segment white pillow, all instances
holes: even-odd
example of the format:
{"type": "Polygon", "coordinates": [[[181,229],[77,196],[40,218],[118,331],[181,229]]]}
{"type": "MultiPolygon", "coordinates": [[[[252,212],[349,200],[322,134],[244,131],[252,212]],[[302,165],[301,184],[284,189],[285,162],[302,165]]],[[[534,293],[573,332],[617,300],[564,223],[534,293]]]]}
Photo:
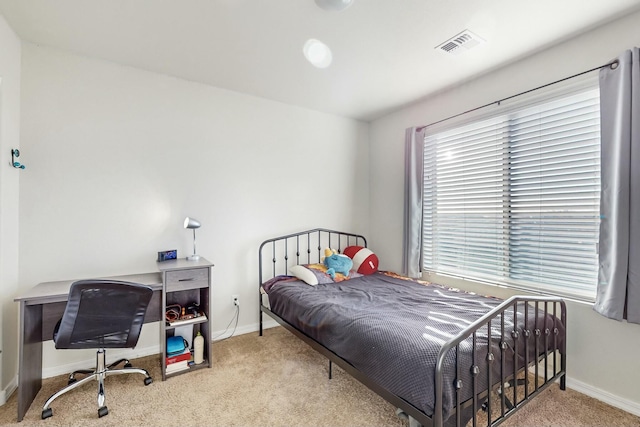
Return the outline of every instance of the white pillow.
{"type": "Polygon", "coordinates": [[[318,284],[318,279],[314,273],[309,269],[303,265],[294,265],[289,270],[294,276],[308,284],[314,286],[318,284]]]}

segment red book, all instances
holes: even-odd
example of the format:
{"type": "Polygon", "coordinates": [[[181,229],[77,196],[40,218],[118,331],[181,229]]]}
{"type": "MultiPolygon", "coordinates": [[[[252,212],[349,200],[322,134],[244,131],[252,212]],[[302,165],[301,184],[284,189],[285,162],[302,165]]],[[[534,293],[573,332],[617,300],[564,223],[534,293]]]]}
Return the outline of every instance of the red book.
{"type": "Polygon", "coordinates": [[[166,360],[166,365],[170,365],[171,364],[182,361],[189,361],[191,358],[191,353],[187,350],[183,353],[175,356],[167,357],[166,360]]]}

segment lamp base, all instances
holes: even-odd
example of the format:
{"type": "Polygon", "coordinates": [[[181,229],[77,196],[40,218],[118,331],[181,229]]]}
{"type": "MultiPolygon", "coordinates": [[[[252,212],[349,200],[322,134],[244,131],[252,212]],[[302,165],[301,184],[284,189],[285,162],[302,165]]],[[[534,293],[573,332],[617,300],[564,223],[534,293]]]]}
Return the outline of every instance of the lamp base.
{"type": "Polygon", "coordinates": [[[200,259],[200,256],[195,254],[194,255],[188,256],[186,258],[187,260],[192,261],[196,261],[200,259]]]}

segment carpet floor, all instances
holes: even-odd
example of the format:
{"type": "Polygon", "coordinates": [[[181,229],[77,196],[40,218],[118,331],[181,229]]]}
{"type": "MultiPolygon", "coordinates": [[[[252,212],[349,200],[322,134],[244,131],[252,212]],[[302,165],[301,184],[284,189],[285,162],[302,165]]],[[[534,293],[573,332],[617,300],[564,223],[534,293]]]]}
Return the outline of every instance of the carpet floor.
{"type": "MultiPolygon", "coordinates": [[[[45,379],[41,390],[21,423],[16,423],[17,401],[15,392],[0,409],[0,425],[7,426],[245,426],[408,426],[408,422],[397,417],[394,408],[334,364],[333,379],[328,380],[328,361],[281,327],[265,330],[265,336],[259,338],[256,332],[213,343],[214,367],[161,381],[159,355],[132,360],[133,365],[147,369],[155,380],[150,386],[144,386],[142,375],[126,375],[110,377],[106,382],[106,403],[110,413],[101,419],[97,417],[96,385],[92,382],[61,397],[52,404],[54,416],[41,421],[41,408],[47,398],[66,384],[66,375],[45,379]]],[[[501,425],[505,426],[631,426],[640,427],[640,418],[571,390],[562,391],[554,384],[501,425]]]]}

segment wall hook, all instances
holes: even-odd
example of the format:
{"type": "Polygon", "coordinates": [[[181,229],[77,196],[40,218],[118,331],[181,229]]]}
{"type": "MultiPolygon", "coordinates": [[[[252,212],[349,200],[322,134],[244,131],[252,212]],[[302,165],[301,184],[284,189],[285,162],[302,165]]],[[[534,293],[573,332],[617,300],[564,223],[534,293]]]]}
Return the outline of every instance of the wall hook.
{"type": "Polygon", "coordinates": [[[18,149],[12,149],[11,152],[12,158],[11,165],[15,168],[21,169],[25,169],[26,166],[15,160],[20,156],[20,153],[18,149]]]}

